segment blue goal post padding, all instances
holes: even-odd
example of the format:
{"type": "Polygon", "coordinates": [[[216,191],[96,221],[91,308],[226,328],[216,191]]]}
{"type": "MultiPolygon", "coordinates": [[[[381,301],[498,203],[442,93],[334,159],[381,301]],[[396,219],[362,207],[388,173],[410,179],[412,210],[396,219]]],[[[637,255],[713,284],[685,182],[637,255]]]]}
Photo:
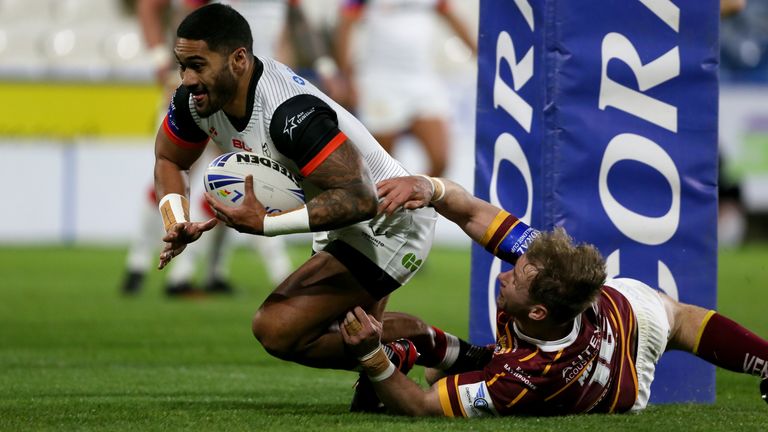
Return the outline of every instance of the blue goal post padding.
{"type": "MultiPolygon", "coordinates": [[[[714,309],[716,300],[717,262],[716,222],[717,216],[718,2],[714,0],[626,0],[622,1],[482,0],[480,8],[475,194],[510,211],[538,229],[564,226],[576,240],[595,243],[606,257],[609,276],[634,277],[687,303],[714,309]]],[[[714,368],[688,353],[667,353],[660,363],[652,390],[652,402],[714,401],[714,368]]],[[[509,268],[475,244],[472,251],[470,339],[479,344],[494,340],[496,276],[509,268]]]]}

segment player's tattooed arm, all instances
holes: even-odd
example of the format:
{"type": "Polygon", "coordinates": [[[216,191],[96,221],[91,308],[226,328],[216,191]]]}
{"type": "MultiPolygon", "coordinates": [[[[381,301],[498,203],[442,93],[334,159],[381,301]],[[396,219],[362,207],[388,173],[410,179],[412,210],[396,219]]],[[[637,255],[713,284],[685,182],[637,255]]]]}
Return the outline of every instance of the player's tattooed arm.
{"type": "Polygon", "coordinates": [[[372,218],[376,214],[377,204],[377,197],[376,190],[367,167],[363,163],[362,157],[353,144],[347,140],[331,153],[306,179],[323,191],[307,203],[310,225],[313,231],[321,231],[338,228],[372,218]]]}

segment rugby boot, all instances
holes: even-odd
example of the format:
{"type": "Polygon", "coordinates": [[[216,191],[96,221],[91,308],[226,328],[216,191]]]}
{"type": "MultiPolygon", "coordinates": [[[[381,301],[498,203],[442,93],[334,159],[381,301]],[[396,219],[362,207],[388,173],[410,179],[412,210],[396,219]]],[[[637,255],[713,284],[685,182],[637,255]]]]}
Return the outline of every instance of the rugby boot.
{"type": "Polygon", "coordinates": [[[176,283],[170,283],[166,284],[165,289],[165,293],[166,297],[171,298],[197,298],[204,297],[205,293],[201,290],[195,287],[192,283],[188,282],[180,282],[176,283]]]}
{"type": "MultiPolygon", "coordinates": [[[[383,404],[379,399],[374,390],[373,385],[365,372],[360,372],[358,380],[355,385],[355,389],[352,401],[350,407],[350,412],[383,413],[386,409],[383,404]]],[[[402,374],[406,374],[412,369],[419,355],[414,344],[410,341],[406,339],[399,339],[384,345],[384,350],[390,360],[402,374]]]]}
{"type": "Polygon", "coordinates": [[[234,293],[234,289],[232,285],[226,280],[222,279],[213,279],[205,285],[204,289],[206,293],[213,294],[222,294],[229,295],[234,293]]]}
{"type": "Polygon", "coordinates": [[[123,282],[121,286],[121,292],[123,295],[130,296],[138,294],[141,290],[145,278],[145,274],[143,272],[133,271],[128,271],[125,275],[123,282]]]}

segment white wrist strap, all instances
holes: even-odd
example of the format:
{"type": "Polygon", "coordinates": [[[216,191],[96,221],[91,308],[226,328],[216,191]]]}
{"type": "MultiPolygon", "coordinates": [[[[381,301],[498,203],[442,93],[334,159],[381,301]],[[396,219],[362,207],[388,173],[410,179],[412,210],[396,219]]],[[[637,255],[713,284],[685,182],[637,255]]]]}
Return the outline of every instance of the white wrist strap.
{"type": "Polygon", "coordinates": [[[390,361],[388,366],[386,370],[379,374],[372,376],[368,375],[369,380],[372,382],[380,382],[385,380],[393,375],[396,370],[395,365],[390,361]]]}
{"type": "Polygon", "coordinates": [[[434,183],[435,190],[435,194],[438,196],[434,196],[430,202],[438,202],[444,198],[446,192],[446,188],[444,182],[440,178],[436,177],[431,177],[431,179],[434,183]]]}
{"type": "Polygon", "coordinates": [[[268,215],[264,218],[263,227],[263,232],[265,236],[273,236],[294,233],[303,233],[310,232],[309,217],[307,207],[304,206],[298,209],[274,215],[268,215]]]}
{"type": "Polygon", "coordinates": [[[381,344],[379,344],[377,348],[365,355],[358,358],[371,382],[380,382],[392,376],[396,370],[395,365],[390,361],[381,344]]]}
{"type": "Polygon", "coordinates": [[[431,203],[437,202],[443,199],[445,195],[446,190],[444,182],[439,178],[435,177],[431,177],[421,174],[417,174],[417,176],[427,179],[430,183],[432,187],[432,197],[430,200],[431,203]]]}
{"type": "Polygon", "coordinates": [[[160,201],[158,206],[163,220],[164,227],[166,231],[175,223],[188,222],[189,220],[189,204],[188,199],[184,196],[176,193],[172,193],[164,196],[160,201]]]}

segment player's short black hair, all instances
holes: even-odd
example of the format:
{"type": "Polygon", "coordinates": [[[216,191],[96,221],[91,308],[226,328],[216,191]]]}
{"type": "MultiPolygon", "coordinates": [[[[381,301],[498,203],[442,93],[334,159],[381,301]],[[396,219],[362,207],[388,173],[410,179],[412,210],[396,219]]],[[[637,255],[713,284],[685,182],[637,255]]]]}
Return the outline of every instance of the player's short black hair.
{"type": "Polygon", "coordinates": [[[240,47],[245,47],[250,55],[252,52],[253,40],[251,30],[247,21],[244,17],[230,6],[217,3],[213,3],[199,8],[188,15],[179,25],[176,34],[177,38],[205,41],[210,50],[225,54],[229,54],[240,47]]]}

